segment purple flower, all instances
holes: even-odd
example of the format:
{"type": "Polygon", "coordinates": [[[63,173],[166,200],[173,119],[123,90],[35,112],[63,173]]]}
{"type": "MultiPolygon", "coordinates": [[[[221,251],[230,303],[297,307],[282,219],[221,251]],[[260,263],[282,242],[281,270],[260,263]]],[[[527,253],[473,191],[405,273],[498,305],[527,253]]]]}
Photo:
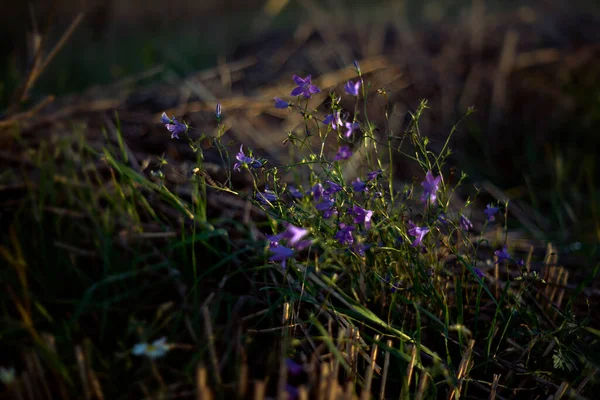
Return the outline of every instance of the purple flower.
{"type": "Polygon", "coordinates": [[[265,187],[265,191],[263,192],[258,192],[256,196],[257,198],[262,204],[267,205],[277,200],[278,199],[276,193],[268,189],[268,187],[265,187]]]}
{"type": "Polygon", "coordinates": [[[329,181],[329,180],[325,182],[329,185],[329,188],[324,191],[323,194],[328,197],[338,192],[342,191],[342,186],[339,185],[332,181],[329,181]]]}
{"type": "Polygon", "coordinates": [[[268,259],[271,261],[280,262],[284,270],[286,267],[286,263],[287,259],[288,259],[294,255],[294,250],[284,246],[276,244],[274,246],[272,242],[268,250],[274,254],[268,259]]]}
{"type": "Polygon", "coordinates": [[[356,178],[356,179],[352,184],[353,188],[355,192],[365,192],[369,189],[367,189],[367,184],[360,179],[361,178],[356,178]]]}
{"type": "Polygon", "coordinates": [[[360,66],[357,60],[354,60],[353,62],[354,68],[355,66],[356,71],[360,76],[361,72],[360,66]]]}
{"type": "Polygon", "coordinates": [[[303,228],[298,227],[292,224],[288,224],[285,233],[284,231],[284,235],[288,240],[288,244],[294,247],[302,238],[308,234],[308,230],[303,228]]]}
{"type": "Polygon", "coordinates": [[[294,81],[298,86],[292,90],[291,95],[294,96],[298,96],[302,94],[305,98],[310,98],[311,94],[320,92],[320,89],[313,85],[311,81],[311,74],[304,78],[294,75],[293,78],[294,81]]]}
{"type": "Polygon", "coordinates": [[[294,400],[298,399],[299,395],[299,392],[297,388],[288,383],[287,385],[286,383],[285,389],[288,395],[287,399],[290,400],[294,400]]]}
{"type": "Polygon", "coordinates": [[[443,212],[439,214],[437,219],[446,226],[448,224],[448,220],[445,214],[443,212]]]}
{"type": "Polygon", "coordinates": [[[222,107],[220,103],[217,103],[215,113],[217,120],[221,120],[220,119],[222,112],[222,107]]]}
{"type": "Polygon", "coordinates": [[[473,269],[477,276],[481,279],[485,277],[485,274],[478,268],[474,267],[473,269]]]}
{"type": "Polygon", "coordinates": [[[340,230],[339,231],[335,233],[334,238],[335,239],[342,245],[351,245],[354,243],[354,239],[352,235],[352,231],[354,231],[356,227],[352,226],[347,226],[343,223],[340,223],[339,226],[340,230]]]}
{"type": "Polygon", "coordinates": [[[368,244],[356,243],[355,243],[353,247],[353,251],[357,253],[362,257],[366,256],[365,255],[366,250],[370,248],[372,246],[368,244]]]}
{"type": "Polygon", "coordinates": [[[296,198],[298,199],[303,197],[304,196],[302,192],[297,189],[293,186],[289,185],[287,188],[289,194],[292,198],[296,198]]]}
{"type": "Polygon", "coordinates": [[[337,127],[343,125],[340,115],[340,111],[335,111],[331,114],[327,115],[323,121],[324,125],[331,125],[331,126],[333,130],[337,130],[337,127]]]}
{"type": "Polygon", "coordinates": [[[350,95],[357,97],[359,93],[359,90],[361,85],[361,81],[359,79],[356,83],[352,83],[352,81],[348,81],[344,87],[345,91],[350,95]]]}
{"type": "Polygon", "coordinates": [[[330,199],[323,198],[323,201],[315,206],[317,210],[322,211],[324,211],[323,217],[326,219],[330,218],[334,213],[337,214],[337,211],[334,206],[334,200],[330,199]]]}
{"type": "Polygon", "coordinates": [[[345,133],[345,137],[348,138],[353,134],[354,130],[359,128],[361,126],[357,123],[355,122],[349,123],[351,122],[347,122],[344,124],[347,129],[347,130],[345,133]]]}
{"type": "Polygon", "coordinates": [[[429,228],[427,227],[419,227],[410,221],[409,220],[409,224],[410,228],[408,232],[410,235],[415,237],[415,239],[412,244],[413,247],[416,247],[420,245],[425,235],[429,232],[429,228]]]}
{"type": "Polygon", "coordinates": [[[375,179],[382,175],[382,170],[378,170],[374,171],[367,173],[367,180],[370,181],[375,179]]]}
{"type": "Polygon", "coordinates": [[[276,97],[274,98],[275,102],[275,108],[280,109],[285,109],[289,107],[290,105],[289,103],[285,101],[278,97],[276,97]]]}
{"type": "Polygon", "coordinates": [[[348,213],[355,216],[353,222],[356,224],[364,223],[365,229],[369,230],[371,226],[371,219],[373,214],[373,210],[367,210],[359,206],[355,205],[352,210],[348,213]]]}
{"type": "Polygon", "coordinates": [[[507,250],[507,245],[503,246],[501,250],[496,250],[493,254],[497,257],[497,261],[495,263],[495,264],[500,262],[504,260],[510,260],[511,257],[507,250]]]}
{"type": "Polygon", "coordinates": [[[323,194],[323,187],[320,183],[316,183],[310,191],[309,194],[312,194],[315,201],[319,201],[321,198],[323,194]]]}
{"type": "Polygon", "coordinates": [[[434,177],[431,171],[427,171],[425,181],[421,182],[424,189],[421,199],[422,202],[433,203],[435,202],[437,198],[436,193],[439,189],[439,184],[441,180],[441,176],[434,178],[434,177]]]}
{"type": "Polygon", "coordinates": [[[484,211],[487,217],[489,222],[491,222],[495,220],[495,214],[499,211],[499,207],[495,207],[490,204],[489,203],[484,211]]]}
{"type": "Polygon", "coordinates": [[[161,117],[161,124],[162,122],[170,133],[171,131],[171,139],[175,138],[176,139],[180,139],[179,134],[187,131],[188,127],[186,124],[178,122],[173,115],[170,120],[164,111],[161,117]]]}
{"type": "Polygon", "coordinates": [[[240,146],[240,151],[237,153],[236,158],[239,162],[235,163],[233,169],[239,172],[241,167],[244,166],[250,166],[253,168],[258,168],[262,167],[262,163],[256,159],[252,157],[246,156],[244,152],[243,151],[243,145],[240,146]]]}
{"type": "Polygon", "coordinates": [[[334,161],[346,160],[352,156],[352,152],[348,146],[341,146],[338,151],[334,158],[334,161]]]}
{"type": "Polygon", "coordinates": [[[287,369],[289,374],[293,376],[295,376],[300,375],[303,371],[303,366],[297,363],[293,360],[287,357],[286,361],[287,369]]]}
{"type": "Polygon", "coordinates": [[[460,219],[460,223],[459,221],[460,226],[464,231],[468,231],[473,228],[473,225],[470,220],[463,215],[461,213],[460,219]]]}

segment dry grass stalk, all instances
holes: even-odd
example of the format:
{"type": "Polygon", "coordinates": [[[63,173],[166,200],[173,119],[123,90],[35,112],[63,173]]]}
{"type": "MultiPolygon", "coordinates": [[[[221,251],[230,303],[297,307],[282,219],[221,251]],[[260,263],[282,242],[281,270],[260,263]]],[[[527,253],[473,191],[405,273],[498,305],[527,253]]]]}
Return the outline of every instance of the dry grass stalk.
{"type": "Polygon", "coordinates": [[[497,398],[497,394],[501,375],[499,374],[494,374],[490,393],[489,400],[494,400],[497,398]]]}

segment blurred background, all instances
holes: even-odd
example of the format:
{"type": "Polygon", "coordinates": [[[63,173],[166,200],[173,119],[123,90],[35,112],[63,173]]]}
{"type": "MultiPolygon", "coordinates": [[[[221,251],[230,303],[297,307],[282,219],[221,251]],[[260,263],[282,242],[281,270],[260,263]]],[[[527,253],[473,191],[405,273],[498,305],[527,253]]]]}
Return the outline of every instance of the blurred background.
{"type": "MultiPolygon", "coordinates": [[[[352,76],[352,60],[358,59],[374,89],[385,89],[386,96],[373,96],[371,118],[384,127],[383,109],[388,106],[390,127],[397,133],[403,131],[421,99],[429,99],[429,107],[420,129],[432,139],[432,149],[440,148],[451,129],[472,106],[477,111],[464,122],[453,137],[453,165],[468,173],[473,182],[495,195],[483,199],[496,200],[507,196],[514,200],[530,234],[542,238],[550,237],[567,245],[577,240],[591,243],[600,240],[597,148],[600,117],[600,12],[594,0],[470,1],[249,0],[195,1],[116,0],[58,1],[5,1],[0,18],[0,110],[8,110],[16,90],[24,81],[38,54],[48,55],[80,14],[85,14],[32,87],[19,110],[25,110],[52,94],[59,98],[46,112],[54,112],[70,102],[83,103],[99,98],[118,99],[113,104],[125,121],[126,136],[137,150],[159,155],[170,144],[167,136],[152,129],[141,129],[144,118],[154,121],[163,110],[174,110],[198,127],[207,121],[218,98],[232,117],[232,133],[238,141],[266,150],[276,159],[281,155],[272,149],[285,138],[284,132],[302,125],[295,117],[272,110],[272,97],[289,95],[291,74],[313,75],[325,91],[340,89],[352,76]],[[274,139],[260,141],[248,132],[258,132],[274,139]],[[130,115],[126,112],[148,113],[146,117],[130,115]]],[[[409,182],[416,172],[399,162],[398,176],[409,182]]],[[[185,149],[175,148],[173,158],[186,159],[185,149]]]]}

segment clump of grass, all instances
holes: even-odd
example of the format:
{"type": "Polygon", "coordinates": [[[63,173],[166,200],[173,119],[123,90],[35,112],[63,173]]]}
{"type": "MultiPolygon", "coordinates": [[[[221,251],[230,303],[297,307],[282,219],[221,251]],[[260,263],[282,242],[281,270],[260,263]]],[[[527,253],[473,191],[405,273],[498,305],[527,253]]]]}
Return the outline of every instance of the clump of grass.
{"type": "Polygon", "coordinates": [[[113,148],[94,149],[82,139],[53,146],[53,156],[43,147],[34,152],[31,163],[40,173],[39,183],[26,185],[31,194],[20,206],[20,219],[13,219],[0,253],[5,261],[2,300],[5,317],[2,347],[14,362],[7,371],[7,390],[22,397],[30,391],[85,393],[87,398],[218,396],[226,398],[251,396],[377,398],[505,398],[514,394],[531,398],[550,395],[589,396],[596,387],[598,333],[588,315],[576,314],[575,300],[598,271],[597,265],[586,281],[567,293],[567,272],[559,268],[552,247],[538,269],[531,254],[522,254],[507,238],[508,204],[490,204],[485,210],[477,205],[479,190],[465,187],[466,177],[447,165],[450,135],[438,154],[429,149],[429,138],[420,130],[419,119],[428,107],[423,100],[406,132],[376,134],[376,126],[368,117],[366,105],[372,95],[386,96],[385,91],[372,89],[355,62],[357,77],[346,85],[343,95],[356,98],[353,112],[341,109],[340,95],[332,91],[329,110],[312,110],[309,98],[319,90],[309,78],[293,77],[298,86],[290,93],[296,100],[275,99],[275,106],[303,115],[303,131],[289,132],[284,144],[290,148],[291,165],[274,166],[242,145],[232,167],[221,139],[225,129],[221,107],[217,107],[218,134],[214,137],[198,133],[188,125],[164,114],[162,120],[174,140],[187,140],[198,156],[187,200],[177,196],[164,180],[164,158],[147,178],[133,162],[116,126],[113,148]],[[208,191],[240,197],[261,210],[244,226],[237,221],[207,218],[208,191]],[[203,167],[202,143],[208,140],[221,154],[229,172],[224,182],[217,182],[203,167]],[[411,183],[399,184],[390,167],[399,155],[419,165],[424,174],[411,183]],[[249,175],[254,185],[251,197],[232,186],[232,173],[249,175]],[[458,189],[472,193],[460,208],[454,203],[458,189]],[[480,229],[473,228],[476,219],[482,221],[480,229]]]}

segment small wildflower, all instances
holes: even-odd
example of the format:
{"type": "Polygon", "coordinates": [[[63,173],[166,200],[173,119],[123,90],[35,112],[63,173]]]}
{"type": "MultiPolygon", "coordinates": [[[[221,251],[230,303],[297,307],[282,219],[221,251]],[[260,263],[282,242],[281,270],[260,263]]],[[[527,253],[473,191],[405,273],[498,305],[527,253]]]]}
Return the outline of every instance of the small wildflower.
{"type": "Polygon", "coordinates": [[[410,235],[415,237],[415,239],[412,244],[413,247],[416,247],[420,245],[425,235],[429,232],[429,228],[427,227],[419,227],[410,221],[409,220],[409,224],[410,228],[408,232],[410,235]]]}
{"type": "Polygon", "coordinates": [[[284,246],[280,245],[275,245],[274,246],[272,242],[269,250],[274,254],[268,259],[271,261],[280,262],[283,269],[285,269],[287,260],[294,255],[294,250],[284,246]]]}
{"type": "Polygon", "coordinates": [[[324,125],[331,125],[331,126],[333,130],[337,130],[337,127],[343,125],[339,111],[335,111],[331,114],[327,115],[323,121],[324,125]]]}
{"type": "Polygon", "coordinates": [[[290,400],[295,400],[299,398],[299,390],[295,387],[288,383],[287,383],[285,387],[285,389],[288,395],[287,399],[290,400]]]}
{"type": "Polygon", "coordinates": [[[494,255],[499,259],[494,263],[498,263],[504,260],[510,260],[511,257],[507,250],[507,246],[506,245],[500,250],[496,250],[494,253],[494,255]]]}
{"type": "Polygon", "coordinates": [[[314,185],[310,192],[310,194],[312,194],[315,201],[319,201],[321,198],[323,194],[323,186],[319,183],[318,183],[314,185]]]}
{"type": "Polygon", "coordinates": [[[354,130],[358,129],[361,126],[356,122],[351,122],[353,123],[347,122],[343,125],[347,128],[347,130],[344,135],[345,135],[346,138],[348,138],[353,135],[354,130]]]}
{"type": "Polygon", "coordinates": [[[288,192],[291,197],[296,199],[303,198],[304,194],[293,186],[292,187],[291,185],[287,187],[288,192]]]}
{"type": "Polygon", "coordinates": [[[473,228],[473,225],[470,220],[463,215],[461,215],[460,218],[460,223],[459,221],[460,226],[464,231],[468,231],[473,228]]]}
{"type": "Polygon", "coordinates": [[[359,95],[359,90],[361,85],[361,81],[359,80],[355,82],[357,83],[352,83],[352,81],[348,81],[344,87],[345,91],[350,95],[356,97],[359,95]]]}
{"type": "Polygon", "coordinates": [[[366,256],[365,255],[366,250],[367,250],[372,246],[368,244],[356,243],[353,247],[353,251],[357,253],[362,257],[366,256]]]}
{"type": "Polygon", "coordinates": [[[352,156],[352,152],[348,146],[344,146],[340,147],[337,153],[334,158],[334,161],[346,160],[350,158],[352,156]]]}
{"type": "Polygon", "coordinates": [[[474,267],[473,269],[477,276],[481,279],[482,279],[486,276],[485,275],[479,268],[474,267]]]}
{"type": "Polygon", "coordinates": [[[356,179],[352,184],[353,188],[355,192],[364,192],[368,191],[366,182],[362,181],[360,178],[356,178],[356,179]]]}
{"type": "Polygon", "coordinates": [[[323,201],[315,206],[317,210],[322,211],[324,212],[323,217],[326,219],[330,218],[333,214],[337,214],[337,211],[334,206],[334,200],[330,199],[323,198],[323,201]]]}
{"type": "Polygon", "coordinates": [[[285,232],[285,236],[288,240],[288,244],[294,247],[300,240],[301,239],[308,234],[308,230],[303,228],[298,227],[292,224],[288,224],[288,225],[285,232]]]}
{"type": "Polygon", "coordinates": [[[382,175],[382,169],[378,170],[367,173],[367,180],[369,181],[377,179],[378,177],[382,175]]]}
{"type": "Polygon", "coordinates": [[[447,225],[449,221],[448,220],[445,214],[443,212],[439,214],[437,219],[442,223],[445,225],[447,225]]]}
{"type": "Polygon", "coordinates": [[[264,205],[274,202],[278,200],[276,193],[268,189],[268,187],[265,187],[265,191],[263,192],[258,192],[256,196],[259,201],[264,205]]]}
{"type": "Polygon", "coordinates": [[[4,385],[8,386],[12,384],[15,380],[16,373],[14,367],[0,367],[0,380],[4,385]]]}
{"type": "Polygon", "coordinates": [[[137,356],[141,356],[144,355],[152,359],[160,358],[166,354],[170,350],[170,345],[166,343],[166,337],[162,337],[149,344],[145,342],[136,344],[132,349],[132,353],[137,356]]]}
{"type": "Polygon", "coordinates": [[[342,191],[342,186],[341,186],[336,183],[332,181],[329,180],[325,182],[329,185],[329,188],[327,189],[323,192],[325,196],[330,197],[334,194],[339,192],[342,191]]]}
{"type": "Polygon", "coordinates": [[[289,374],[293,376],[297,376],[301,374],[303,372],[303,368],[302,365],[287,357],[286,361],[287,369],[289,374]]]}
{"type": "Polygon", "coordinates": [[[221,117],[222,111],[222,107],[220,103],[217,103],[215,113],[217,120],[219,121],[221,117]]]}
{"type": "Polygon", "coordinates": [[[369,230],[371,226],[371,222],[373,211],[365,209],[359,206],[355,205],[351,211],[350,209],[350,214],[355,216],[353,220],[355,224],[365,223],[364,224],[365,229],[369,230]]]}
{"type": "Polygon", "coordinates": [[[355,61],[354,59],[353,64],[356,71],[359,76],[361,75],[361,71],[359,63],[356,59],[355,61]]]}
{"type": "Polygon", "coordinates": [[[321,92],[319,88],[312,84],[311,79],[311,74],[304,78],[294,75],[293,78],[294,81],[298,86],[292,90],[291,95],[296,96],[302,95],[306,98],[310,98],[312,94],[321,92]]]}
{"type": "Polygon", "coordinates": [[[495,214],[499,211],[499,207],[495,207],[490,204],[489,203],[484,211],[484,212],[486,215],[489,222],[491,222],[495,220],[495,214]]]}
{"type": "Polygon", "coordinates": [[[275,108],[280,109],[285,109],[289,107],[290,105],[289,103],[285,101],[278,97],[276,97],[274,98],[275,102],[275,108]]]}
{"type": "Polygon", "coordinates": [[[235,163],[233,169],[239,172],[241,167],[247,165],[245,166],[249,166],[253,168],[259,168],[263,165],[260,161],[255,158],[248,156],[246,156],[243,150],[243,145],[241,145],[240,148],[239,152],[237,153],[236,158],[239,162],[235,163]]]}
{"type": "Polygon", "coordinates": [[[171,139],[180,139],[179,134],[187,131],[188,127],[186,124],[178,122],[174,117],[174,116],[169,119],[165,112],[161,116],[161,124],[162,122],[170,133],[171,131],[171,139]]]}
{"type": "Polygon", "coordinates": [[[340,223],[339,226],[340,230],[339,231],[335,233],[334,238],[335,239],[342,245],[351,245],[354,243],[354,239],[352,235],[352,231],[354,231],[356,227],[352,226],[348,226],[343,223],[340,223]]]}
{"type": "Polygon", "coordinates": [[[433,203],[436,201],[437,197],[436,193],[439,189],[439,184],[441,180],[441,176],[434,177],[431,171],[427,171],[425,181],[421,182],[424,189],[421,199],[422,202],[429,202],[433,203]]]}

